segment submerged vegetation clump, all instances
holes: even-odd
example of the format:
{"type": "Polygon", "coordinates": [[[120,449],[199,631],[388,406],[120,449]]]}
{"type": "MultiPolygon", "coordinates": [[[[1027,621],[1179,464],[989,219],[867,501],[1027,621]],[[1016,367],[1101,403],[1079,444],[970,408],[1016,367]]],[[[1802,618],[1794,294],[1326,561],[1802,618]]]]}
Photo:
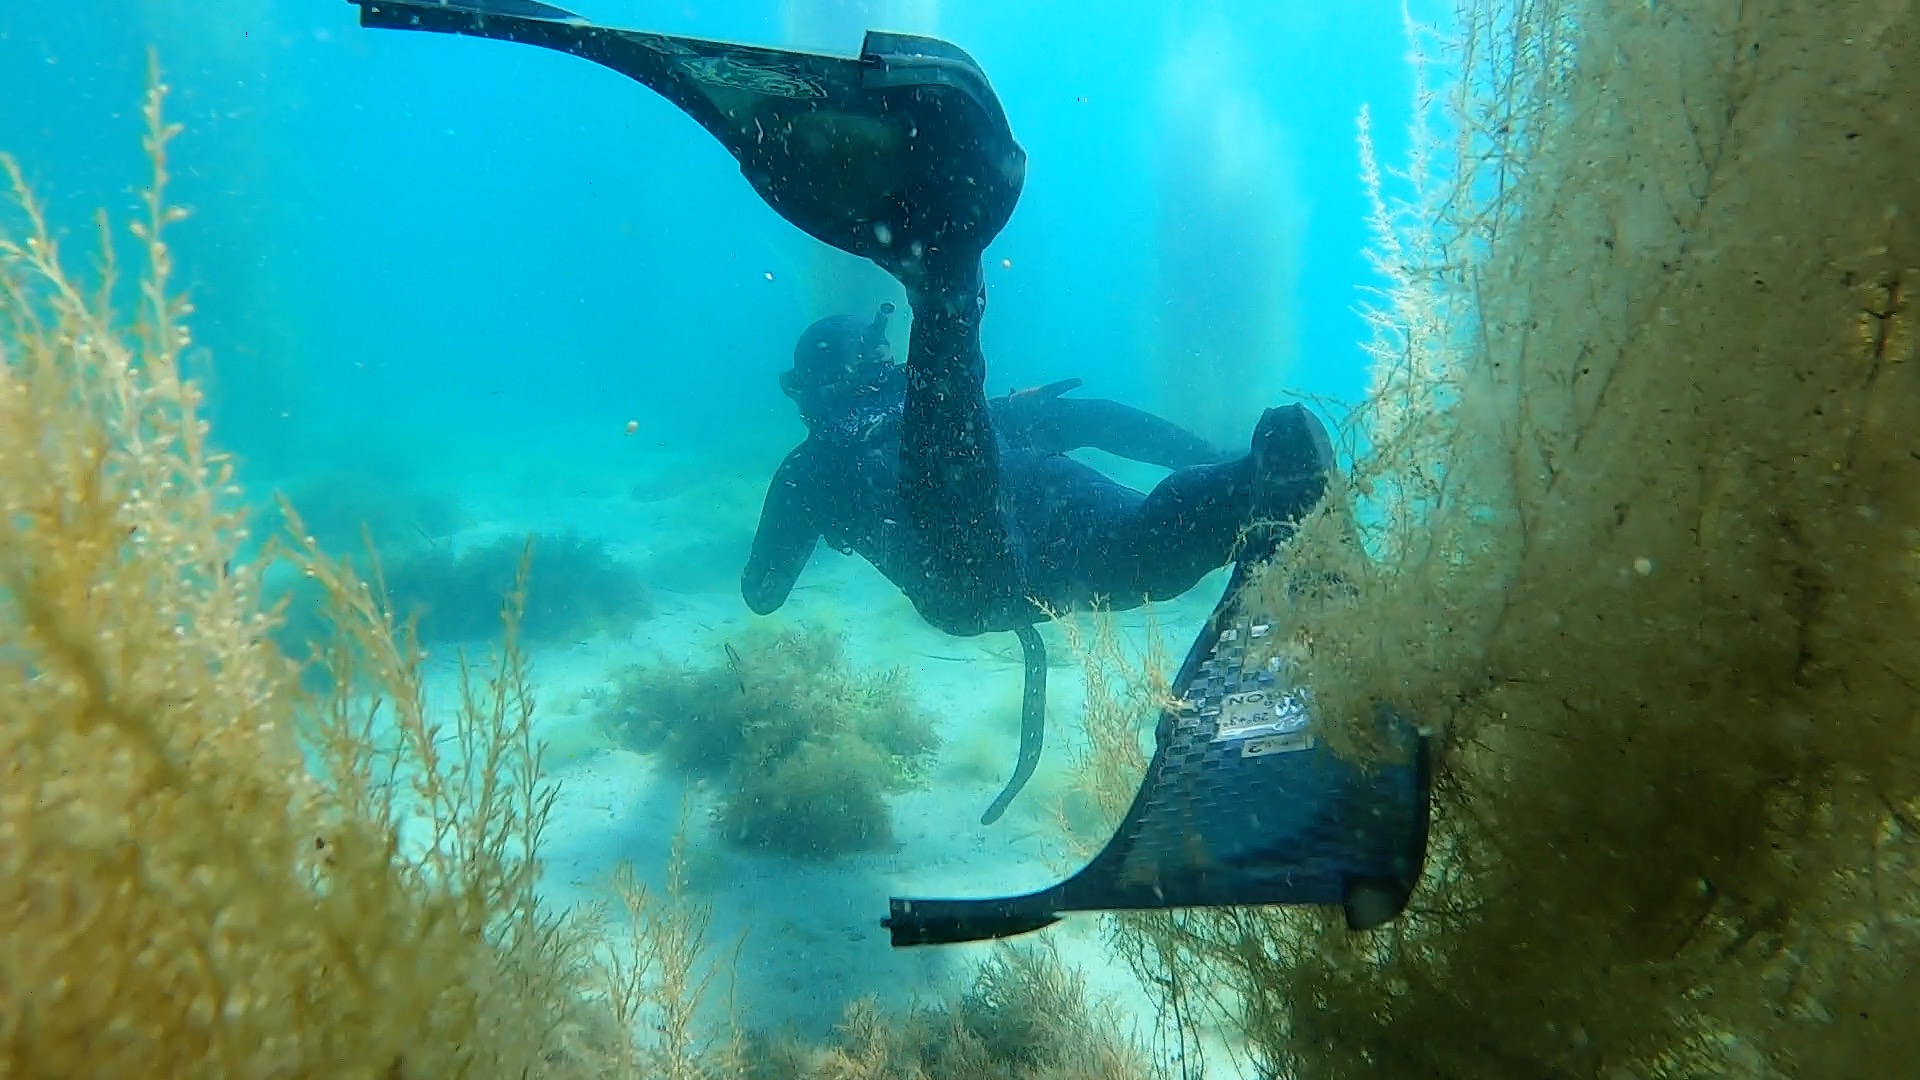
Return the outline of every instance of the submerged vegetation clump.
{"type": "Polygon", "coordinates": [[[793,1043],[767,1043],[756,1052],[750,1080],[1157,1080],[1167,1075],[1137,1043],[1122,1033],[1123,1021],[1109,1002],[1094,997],[1082,977],[1047,947],[1002,945],[980,966],[969,989],[944,1005],[914,1007],[903,1015],[888,1014],[870,997],[850,1005],[831,1045],[816,1047],[793,1043]]]}
{"type": "Polygon", "coordinates": [[[525,667],[511,631],[495,665],[465,669],[452,709],[429,708],[415,651],[347,571],[308,548],[290,557],[325,593],[330,681],[310,697],[268,635],[276,621],[261,596],[265,560],[249,553],[231,464],[210,441],[198,388],[181,375],[188,307],[174,295],[166,228],[182,215],[163,200],[168,146],[178,129],[163,122],[157,79],[144,110],[155,174],[134,232],[142,255],[135,313],[116,311],[112,279],[86,285],[69,276],[45,217],[9,160],[21,231],[0,229],[0,698],[0,913],[0,1074],[11,1076],[598,1076],[637,1071],[641,1046],[608,1018],[659,988],[659,981],[610,983],[586,951],[579,924],[558,920],[535,900],[535,854],[552,802],[537,781],[525,667]]]}
{"type": "MultiPolygon", "coordinates": [[[[449,545],[408,546],[393,553],[373,551],[378,563],[364,559],[363,575],[381,586],[383,604],[426,646],[466,645],[498,639],[502,600],[517,587],[524,559],[529,562],[519,631],[531,644],[572,643],[599,633],[619,633],[654,615],[653,595],[637,569],[613,555],[602,541],[567,532],[519,538],[505,537],[455,553],[449,545]]],[[[327,600],[311,581],[296,578],[281,587],[287,618],[275,635],[288,655],[305,659],[325,632],[320,618],[327,600]]],[[[298,506],[288,507],[304,538],[327,550],[308,529],[298,506]]]]}
{"type": "MultiPolygon", "coordinates": [[[[467,518],[457,501],[441,492],[412,484],[379,470],[328,471],[299,478],[275,493],[297,513],[301,531],[323,550],[342,554],[364,550],[368,544],[388,557],[445,541],[463,527],[467,518]]],[[[269,506],[264,527],[269,533],[286,531],[278,501],[269,506]]]]}
{"type": "Polygon", "coordinates": [[[1346,752],[1368,754],[1362,719],[1382,700],[1426,722],[1437,743],[1435,831],[1428,873],[1406,917],[1382,932],[1353,936],[1322,912],[1210,912],[1133,923],[1143,967],[1166,984],[1224,986],[1263,1071],[1288,1077],[1867,1076],[1909,1072],[1920,1038],[1903,1020],[1920,970],[1920,348],[1920,218],[1912,207],[1920,148],[1920,10],[1911,5],[1801,0],[1767,4],[1546,2],[1462,6],[1452,85],[1415,139],[1411,203],[1379,203],[1380,267],[1390,286],[1377,318],[1375,390],[1356,427],[1357,475],[1267,572],[1262,589],[1293,627],[1282,649],[1315,697],[1321,732],[1346,752]],[[1335,596],[1293,587],[1329,568],[1351,585],[1335,596]],[[1365,556],[1341,539],[1356,527],[1367,540],[1365,556]]]}
{"type": "Polygon", "coordinates": [[[624,631],[653,615],[653,595],[637,570],[615,556],[602,540],[567,531],[522,538],[509,536],[457,552],[439,546],[416,552],[385,568],[382,578],[389,603],[400,617],[417,619],[417,633],[426,644],[480,641],[497,635],[501,598],[512,588],[523,554],[532,554],[521,630],[532,643],[571,642],[599,633],[624,631]]]}
{"type": "Polygon", "coordinates": [[[863,673],[850,666],[838,637],[812,628],[753,634],[737,645],[722,644],[713,663],[694,670],[657,661],[620,670],[597,716],[618,744],[660,755],[682,774],[718,780],[722,794],[717,817],[728,841],[806,857],[825,857],[871,849],[892,836],[886,796],[917,784],[940,741],[929,717],[916,706],[902,671],[863,673]]]}

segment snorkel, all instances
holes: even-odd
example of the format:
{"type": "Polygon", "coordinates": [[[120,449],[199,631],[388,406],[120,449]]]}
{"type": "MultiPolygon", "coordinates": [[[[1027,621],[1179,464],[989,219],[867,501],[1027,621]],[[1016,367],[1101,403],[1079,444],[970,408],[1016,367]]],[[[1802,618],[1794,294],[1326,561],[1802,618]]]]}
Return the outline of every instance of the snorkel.
{"type": "Polygon", "coordinates": [[[887,333],[890,319],[897,309],[893,302],[882,301],[870,321],[854,341],[854,355],[850,357],[843,374],[837,378],[822,380],[814,389],[833,397],[850,399],[884,388],[898,373],[898,367],[893,360],[887,333]]]}
{"type": "Polygon", "coordinates": [[[865,362],[880,362],[883,348],[887,343],[887,331],[890,318],[896,311],[896,305],[890,301],[883,301],[878,307],[872,320],[860,339],[861,359],[865,362]]]}
{"type": "Polygon", "coordinates": [[[897,305],[882,301],[871,318],[863,323],[854,315],[833,316],[812,325],[796,347],[794,368],[780,374],[780,388],[798,407],[809,429],[838,440],[869,430],[870,424],[859,417],[897,404],[903,370],[893,361],[887,330],[897,305]]]}

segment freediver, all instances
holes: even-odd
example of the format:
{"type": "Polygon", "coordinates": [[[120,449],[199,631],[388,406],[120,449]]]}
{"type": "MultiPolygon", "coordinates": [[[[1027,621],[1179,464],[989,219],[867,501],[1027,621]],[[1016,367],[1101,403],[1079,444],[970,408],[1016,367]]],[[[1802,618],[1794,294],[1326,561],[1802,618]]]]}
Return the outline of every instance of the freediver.
{"type": "Polygon", "coordinates": [[[1298,406],[1269,410],[1255,431],[1251,452],[1232,457],[1171,421],[1114,401],[1065,396],[1081,384],[1076,378],[985,400],[969,302],[978,310],[978,255],[964,238],[949,237],[955,268],[923,281],[914,309],[962,330],[912,338],[917,347],[942,346],[955,355],[911,355],[905,368],[896,363],[886,331],[893,304],[883,304],[873,319],[841,314],[816,321],[801,335],[779,384],[798,409],[808,435],[780,464],[771,481],[741,586],[746,605],[763,616],[782,606],[821,538],[839,551],[859,554],[891,580],[934,627],[959,635],[1014,629],[1094,602],[1119,610],[1181,594],[1231,558],[1247,527],[1264,520],[1283,524],[1308,511],[1320,496],[1332,457],[1325,430],[1298,406]],[[1067,455],[1086,446],[1173,471],[1144,495],[1067,455]],[[914,372],[940,393],[909,394],[914,372]],[[984,423],[992,439],[969,437],[968,423],[984,423]]]}
{"type": "MultiPolygon", "coordinates": [[[[618,70],[668,98],[723,144],[767,206],[819,241],[874,262],[903,286],[911,313],[906,363],[896,367],[844,319],[818,324],[804,338],[788,382],[810,434],[776,472],[741,586],[749,607],[765,613],[781,605],[820,537],[861,554],[902,590],[930,625],[961,637],[1011,629],[1033,653],[1032,626],[1095,601],[1121,610],[1184,593],[1215,568],[1258,560],[1322,497],[1334,457],[1320,420],[1297,404],[1266,410],[1245,453],[1229,460],[1203,462],[1142,447],[1113,447],[1176,467],[1147,494],[1132,490],[1065,454],[1076,445],[1100,442],[1068,421],[1087,404],[1039,394],[989,404],[980,335],[987,300],[982,255],[1012,214],[1024,186],[1026,158],[982,69],[961,49],[936,39],[872,31],[857,58],[794,52],[600,26],[541,0],[355,0],[365,25],[495,37],[571,53],[618,70]]],[[[1141,426],[1141,416],[1107,410],[1114,429],[1141,426]]]]}
{"type": "Polygon", "coordinates": [[[854,546],[894,579],[933,626],[961,635],[1010,628],[1020,639],[1028,662],[1021,753],[1013,778],[981,821],[994,821],[1034,771],[1044,717],[1044,650],[1034,624],[1095,597],[1120,608],[1186,590],[1210,569],[1232,561],[1233,576],[1169,685],[1176,702],[1159,711],[1154,752],[1136,797],[1108,844],[1071,878],[1025,894],[963,899],[890,898],[885,926],[895,947],[968,941],[1032,932],[1071,912],[1255,904],[1339,904],[1356,931],[1384,925],[1404,910],[1426,859],[1431,771],[1427,740],[1410,721],[1383,706],[1375,717],[1383,738],[1406,754],[1364,766],[1343,760],[1313,734],[1307,696],[1253,646],[1275,618],[1245,578],[1324,493],[1334,462],[1324,426],[1299,405],[1266,410],[1245,452],[1228,460],[1190,461],[1150,438],[1119,450],[1175,467],[1150,493],[1135,492],[1064,455],[1077,444],[1107,445],[1115,430],[1071,422],[1092,403],[1043,392],[989,401],[979,335],[986,300],[981,256],[1010,217],[1025,181],[1025,156],[983,71],[963,49],[937,39],[872,30],[855,56],[800,52],[603,26],[540,0],[355,0],[363,26],[494,38],[569,53],[620,72],[665,97],[722,143],[767,206],[815,239],[877,263],[904,287],[912,315],[906,363],[898,367],[853,323],[841,322],[789,377],[810,425],[795,490],[797,513],[776,512],[754,559],[782,573],[743,583],[762,607],[784,596],[819,536],[854,546]]]}

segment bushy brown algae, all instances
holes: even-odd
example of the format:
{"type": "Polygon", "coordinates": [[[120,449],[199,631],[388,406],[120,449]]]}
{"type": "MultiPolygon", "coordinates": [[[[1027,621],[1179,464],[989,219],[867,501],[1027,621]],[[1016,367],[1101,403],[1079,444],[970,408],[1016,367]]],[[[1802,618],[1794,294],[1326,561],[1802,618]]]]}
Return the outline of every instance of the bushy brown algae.
{"type": "Polygon", "coordinates": [[[801,857],[826,858],[871,849],[891,838],[891,812],[885,797],[919,783],[939,742],[931,717],[919,708],[902,671],[863,672],[851,664],[838,637],[815,627],[750,633],[714,648],[708,665],[690,669],[659,661],[620,670],[597,716],[618,744],[660,754],[681,773],[719,782],[718,819],[722,835],[731,842],[801,857]]]}
{"type": "Polygon", "coordinates": [[[418,649],[346,567],[309,546],[283,554],[324,596],[320,690],[309,695],[271,637],[278,621],[261,596],[267,558],[249,540],[231,464],[210,442],[198,388],[181,374],[190,308],[174,294],[166,229],[181,213],[164,201],[168,146],[179,130],[161,119],[164,88],[156,79],[144,113],[155,174],[134,232],[139,252],[136,313],[115,311],[110,277],[86,283],[70,274],[51,229],[15,166],[4,157],[21,228],[0,230],[0,698],[0,921],[0,1074],[11,1076],[563,1077],[739,1075],[691,1040],[621,1019],[682,1017],[701,990],[686,979],[704,943],[704,917],[671,887],[663,896],[615,882],[629,915],[625,967],[594,951],[594,918],[559,920],[537,901],[535,857],[553,804],[531,735],[532,693],[517,630],[526,572],[498,606],[504,634],[491,664],[461,662],[452,707],[428,701],[418,649]]]}
{"type": "Polygon", "coordinates": [[[1920,1052],[1904,1016],[1915,984],[1916,719],[1920,717],[1920,372],[1913,293],[1920,287],[1920,11],[1907,1],[1603,3],[1568,0],[1463,6],[1427,127],[1416,132],[1410,205],[1383,205],[1377,383],[1353,434],[1360,458],[1353,480],[1263,578],[1293,630],[1283,648],[1315,695],[1324,736],[1348,753],[1369,751],[1358,719],[1384,700],[1427,723],[1438,744],[1435,839],[1427,875],[1407,917],[1376,935],[1351,935],[1323,912],[1212,912],[1126,927],[1163,985],[1224,987],[1260,1069],[1286,1077],[1902,1076],[1920,1052]],[[1351,587],[1318,593],[1293,587],[1331,566],[1351,587]],[[1370,540],[1367,560],[1339,539],[1356,524],[1370,540]]]}
{"type": "Polygon", "coordinates": [[[885,1010],[871,997],[848,1006],[835,1038],[825,1047],[768,1039],[753,1052],[752,1080],[1159,1080],[1166,1075],[1142,1047],[1122,1032],[1123,1018],[1110,1002],[1091,993],[1082,974],[1066,966],[1054,951],[1041,943],[1000,944],[981,965],[967,990],[943,1003],[921,1002],[902,1012],[885,1010]]]}

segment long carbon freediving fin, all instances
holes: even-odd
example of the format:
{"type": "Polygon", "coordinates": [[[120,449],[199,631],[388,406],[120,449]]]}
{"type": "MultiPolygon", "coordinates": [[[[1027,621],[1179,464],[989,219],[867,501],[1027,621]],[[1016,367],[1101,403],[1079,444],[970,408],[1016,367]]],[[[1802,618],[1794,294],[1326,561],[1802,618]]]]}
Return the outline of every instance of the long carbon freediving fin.
{"type": "Polygon", "coordinates": [[[869,31],[857,58],[775,49],[598,26],[571,12],[534,0],[349,0],[360,8],[361,26],[447,33],[529,44],[585,58],[643,83],[689,114],[729,150],[756,191],[786,220],[826,244],[891,267],[929,248],[951,245],[976,253],[1002,230],[1024,185],[1025,156],[984,73],[967,53],[943,41],[910,35],[869,31]]]}
{"type": "Polygon", "coordinates": [[[1377,719],[1394,753],[1365,767],[1339,758],[1315,740],[1304,695],[1289,686],[1277,664],[1256,662],[1257,642],[1273,627],[1273,614],[1250,606],[1243,562],[1171,687],[1179,706],[1161,714],[1155,752],[1134,802],[1108,846],[1066,882],[1033,893],[996,899],[892,899],[885,925],[895,947],[1007,937],[1043,928],[1070,912],[1242,905],[1340,905],[1351,929],[1373,929],[1402,913],[1424,865],[1429,825],[1430,764],[1427,741],[1408,721],[1384,711],[1377,719]]]}

